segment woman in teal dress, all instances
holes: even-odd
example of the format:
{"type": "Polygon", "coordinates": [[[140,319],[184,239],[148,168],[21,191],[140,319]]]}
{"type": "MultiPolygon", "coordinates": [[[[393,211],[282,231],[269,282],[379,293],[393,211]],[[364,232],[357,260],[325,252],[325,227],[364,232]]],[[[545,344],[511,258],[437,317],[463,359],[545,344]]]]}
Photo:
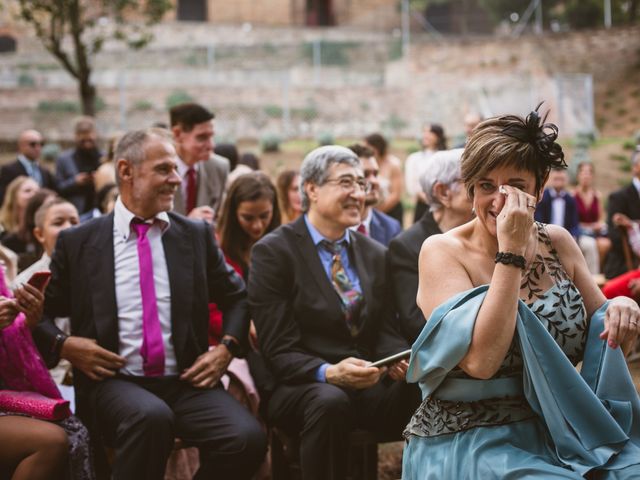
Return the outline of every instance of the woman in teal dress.
{"type": "Polygon", "coordinates": [[[556,143],[557,127],[540,119],[537,109],[525,119],[511,115],[488,119],[476,127],[467,144],[462,159],[462,176],[477,216],[470,222],[441,235],[430,236],[423,245],[419,260],[420,280],[417,301],[428,322],[413,347],[407,379],[420,384],[424,399],[405,430],[406,445],[403,461],[403,479],[467,479],[640,478],[640,402],[623,357],[639,335],[640,308],[626,296],[607,301],[591,277],[577,244],[564,228],[533,222],[533,213],[551,168],[566,168],[561,147],[556,143]],[[580,373],[574,366],[582,361],[580,373]]]}

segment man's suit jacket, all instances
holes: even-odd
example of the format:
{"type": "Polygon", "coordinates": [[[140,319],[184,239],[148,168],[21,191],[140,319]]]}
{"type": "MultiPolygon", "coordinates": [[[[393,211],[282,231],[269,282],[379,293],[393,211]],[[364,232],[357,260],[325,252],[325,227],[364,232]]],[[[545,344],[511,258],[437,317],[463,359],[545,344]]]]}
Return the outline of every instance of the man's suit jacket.
{"type": "Polygon", "coordinates": [[[387,260],[394,296],[395,304],[399,318],[399,329],[410,344],[414,342],[424,326],[426,321],[416,302],[419,278],[418,261],[422,244],[429,236],[442,233],[439,227],[433,218],[431,212],[427,211],[418,222],[392,240],[387,251],[387,260]]]}
{"type": "Polygon", "coordinates": [[[615,213],[621,213],[633,220],[640,220],[640,197],[637,190],[633,184],[632,184],[610,194],[608,202],[608,213],[607,217],[608,225],[608,235],[612,242],[612,247],[607,256],[604,267],[604,274],[606,278],[613,278],[626,272],[627,268],[625,262],[622,244],[622,238],[618,227],[613,224],[612,218],[615,213]]]}
{"type": "MultiPolygon", "coordinates": [[[[229,172],[229,163],[227,159],[218,155],[213,155],[207,160],[199,163],[197,179],[197,188],[196,207],[205,206],[209,206],[216,212],[220,210],[225,190],[225,186],[229,172]]],[[[181,214],[186,214],[185,198],[183,200],[182,189],[178,188],[174,200],[174,211],[181,214]]]]}
{"type": "MultiPolygon", "coordinates": [[[[60,195],[67,199],[76,206],[79,214],[84,213],[92,208],[93,204],[93,184],[81,185],[76,184],[75,177],[79,172],[78,166],[75,161],[76,149],[72,148],[64,151],[60,154],[56,160],[56,181],[60,195]]],[[[96,156],[101,156],[101,152],[96,152],[96,156]]]]}
{"type": "Polygon", "coordinates": [[[386,214],[375,209],[372,209],[372,216],[370,226],[370,232],[369,230],[370,237],[384,245],[385,247],[388,246],[391,239],[397,236],[402,230],[400,223],[395,219],[386,214]]]}
{"type": "Polygon", "coordinates": [[[336,363],[350,356],[373,360],[410,347],[395,329],[393,312],[388,289],[384,258],[385,250],[379,243],[357,232],[349,231],[351,258],[359,276],[364,302],[360,315],[361,329],[358,335],[352,338],[346,325],[340,301],[324,269],[302,215],[291,224],[283,225],[260,240],[252,249],[249,283],[249,300],[252,317],[256,325],[261,352],[277,383],[292,384],[314,382],[317,369],[325,362],[336,363]]]}
{"type": "MultiPolygon", "coordinates": [[[[565,196],[565,207],[564,224],[562,226],[571,233],[571,235],[577,238],[579,234],[579,218],[577,210],[577,205],[575,199],[567,192],[565,196]]],[[[550,224],[552,217],[552,199],[549,189],[545,189],[542,199],[537,206],[534,214],[535,220],[544,223],[550,224]]]]}
{"type": "MultiPolygon", "coordinates": [[[[20,161],[16,159],[15,161],[2,167],[0,170],[0,206],[3,204],[7,186],[16,178],[19,176],[29,176],[25,168],[20,161]]],[[[57,191],[57,185],[53,174],[46,168],[40,165],[38,165],[42,178],[42,183],[41,187],[57,191]]]]}
{"type": "MultiPolygon", "coordinates": [[[[216,245],[210,227],[204,222],[191,220],[170,212],[170,226],[162,236],[170,283],[172,336],[179,372],[191,366],[198,356],[208,350],[209,301],[214,301],[223,312],[223,334],[232,335],[243,344],[248,335],[249,321],[244,282],[225,262],[222,252],[216,245]]],[[[59,332],[52,320],[57,317],[70,317],[72,335],[95,339],[100,346],[115,353],[119,353],[118,314],[115,286],[113,226],[114,214],[112,213],[60,233],[51,261],[51,280],[47,288],[44,309],[44,319],[34,331],[34,338],[48,365],[55,365],[58,359],[51,354],[55,336],[59,332]]],[[[93,383],[83,373],[76,369],[73,373],[79,411],[93,383]]]]}

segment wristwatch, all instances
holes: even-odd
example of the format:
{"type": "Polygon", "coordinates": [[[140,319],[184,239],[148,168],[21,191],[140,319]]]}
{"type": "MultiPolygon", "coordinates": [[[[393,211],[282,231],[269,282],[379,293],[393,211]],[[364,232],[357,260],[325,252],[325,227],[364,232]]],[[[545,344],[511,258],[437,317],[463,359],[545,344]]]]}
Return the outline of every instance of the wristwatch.
{"type": "Polygon", "coordinates": [[[54,338],[54,342],[52,346],[51,351],[56,357],[59,357],[61,352],[62,347],[68,336],[67,334],[61,332],[56,334],[54,338]]]}
{"type": "Polygon", "coordinates": [[[220,344],[225,345],[233,357],[239,358],[241,355],[241,349],[239,345],[233,340],[227,337],[228,338],[223,338],[220,342],[220,344]]]}

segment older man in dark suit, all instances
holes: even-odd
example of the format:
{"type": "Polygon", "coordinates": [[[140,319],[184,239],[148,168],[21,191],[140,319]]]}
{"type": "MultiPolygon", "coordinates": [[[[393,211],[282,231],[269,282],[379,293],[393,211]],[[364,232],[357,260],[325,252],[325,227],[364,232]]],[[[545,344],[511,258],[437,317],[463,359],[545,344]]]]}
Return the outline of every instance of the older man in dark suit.
{"type": "Polygon", "coordinates": [[[640,220],[640,150],[637,150],[632,157],[632,182],[627,186],[614,192],[609,196],[608,205],[608,228],[609,236],[612,242],[612,247],[607,256],[604,267],[604,273],[607,278],[613,278],[626,272],[627,270],[623,248],[621,232],[618,225],[626,226],[631,221],[636,221],[640,220]]]}
{"type": "Polygon", "coordinates": [[[175,148],[164,130],[131,131],[119,141],[115,158],[120,194],[113,213],[61,233],[51,260],[52,279],[46,293],[45,312],[46,317],[35,336],[50,364],[59,356],[73,363],[78,411],[95,435],[99,433],[116,451],[113,479],[162,479],[175,436],[200,449],[200,468],[195,478],[251,478],[264,456],[266,439],[257,421],[221,387],[219,380],[233,357],[242,353],[250,324],[243,280],[226,265],[207,225],[170,212],[179,180],[175,148]],[[223,312],[223,339],[219,347],[208,350],[208,302],[215,301],[223,312]],[[70,317],[72,335],[67,337],[48,320],[55,317],[70,317]]]}
{"type": "Polygon", "coordinates": [[[360,223],[365,194],[368,187],[357,157],[351,150],[338,146],[325,146],[312,151],[304,160],[300,171],[304,215],[291,224],[285,225],[265,237],[254,246],[249,284],[249,299],[262,354],[277,383],[268,406],[268,421],[292,434],[300,434],[302,476],[306,479],[345,479],[349,432],[355,428],[364,428],[391,439],[399,439],[406,422],[419,402],[419,390],[403,381],[407,363],[392,365],[388,377],[383,370],[369,365],[370,361],[409,347],[396,331],[385,266],[384,246],[348,228],[360,223]]]}
{"type": "Polygon", "coordinates": [[[41,187],[47,188],[55,191],[57,187],[54,176],[45,168],[39,165],[39,159],[41,155],[43,143],[42,135],[38,131],[29,129],[22,132],[19,136],[17,144],[18,150],[18,155],[16,161],[6,165],[0,169],[0,206],[3,202],[6,189],[9,184],[13,180],[19,176],[28,176],[35,180],[41,187]]]}

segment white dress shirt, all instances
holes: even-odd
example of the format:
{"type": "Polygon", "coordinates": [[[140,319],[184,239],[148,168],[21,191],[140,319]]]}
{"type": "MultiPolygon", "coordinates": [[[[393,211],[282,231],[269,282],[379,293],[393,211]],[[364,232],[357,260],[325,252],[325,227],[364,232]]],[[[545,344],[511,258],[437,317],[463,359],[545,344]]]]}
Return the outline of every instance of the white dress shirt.
{"type": "MultiPolygon", "coordinates": [[[[118,196],[114,210],[114,260],[116,295],[119,335],[119,354],[126,359],[126,364],[121,373],[144,377],[143,360],[140,351],[143,339],[143,314],[141,297],[137,243],[137,236],[131,228],[131,222],[136,216],[129,211],[118,196]]],[[[164,249],[162,242],[162,234],[171,226],[167,212],[161,212],[153,219],[153,223],[147,234],[153,258],[153,269],[158,311],[164,345],[165,361],[165,375],[176,375],[178,371],[172,337],[170,284],[164,249]]]]}
{"type": "Polygon", "coordinates": [[[558,192],[553,188],[549,190],[552,201],[551,208],[552,206],[551,215],[551,224],[558,225],[564,227],[565,216],[566,208],[566,201],[565,197],[568,193],[566,191],[558,192]]]}

